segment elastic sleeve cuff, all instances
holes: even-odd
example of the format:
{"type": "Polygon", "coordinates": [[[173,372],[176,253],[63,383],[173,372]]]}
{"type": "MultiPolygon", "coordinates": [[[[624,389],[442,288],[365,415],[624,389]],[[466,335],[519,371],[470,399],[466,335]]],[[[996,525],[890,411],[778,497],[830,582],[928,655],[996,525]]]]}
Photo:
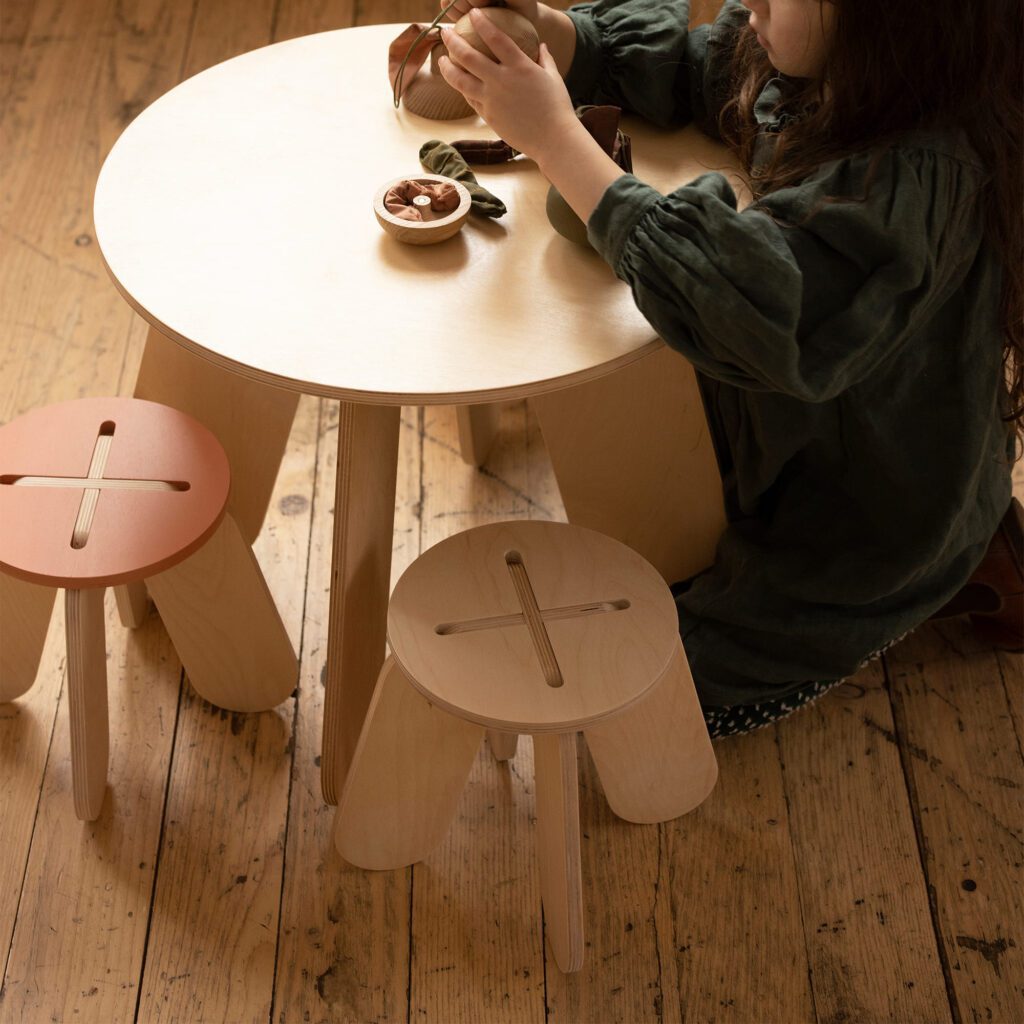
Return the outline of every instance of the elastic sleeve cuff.
{"type": "Polygon", "coordinates": [[[660,192],[630,174],[626,174],[613,181],[605,190],[587,223],[588,240],[617,274],[623,250],[636,224],[664,197],[660,192]]]}

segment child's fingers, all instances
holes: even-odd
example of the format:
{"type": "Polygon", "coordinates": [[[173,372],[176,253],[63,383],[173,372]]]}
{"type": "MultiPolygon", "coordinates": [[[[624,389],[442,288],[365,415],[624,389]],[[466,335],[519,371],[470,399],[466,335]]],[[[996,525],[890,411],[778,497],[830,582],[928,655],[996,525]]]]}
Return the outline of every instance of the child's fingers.
{"type": "Polygon", "coordinates": [[[494,69],[494,62],[468,43],[455,31],[446,28],[443,34],[443,42],[448,50],[453,62],[478,78],[482,78],[487,75],[489,70],[494,69]]]}
{"type": "Polygon", "coordinates": [[[477,94],[477,90],[481,84],[479,80],[457,65],[448,56],[442,56],[438,62],[438,67],[442,76],[449,84],[463,95],[472,106],[474,98],[477,94]]]}
{"type": "Polygon", "coordinates": [[[440,0],[439,5],[441,9],[449,8],[446,12],[445,17],[449,20],[453,22],[465,15],[475,6],[485,6],[490,4],[491,0],[479,0],[479,3],[469,0],[457,0],[453,3],[449,0],[440,0]]]}
{"type": "Polygon", "coordinates": [[[540,47],[538,61],[541,67],[547,72],[561,78],[558,67],[545,42],[541,42],[540,47]]]}
{"type": "Polygon", "coordinates": [[[529,60],[520,48],[509,35],[492,23],[490,19],[475,8],[471,15],[473,25],[481,40],[486,43],[501,64],[514,64],[524,59],[529,60]]]}

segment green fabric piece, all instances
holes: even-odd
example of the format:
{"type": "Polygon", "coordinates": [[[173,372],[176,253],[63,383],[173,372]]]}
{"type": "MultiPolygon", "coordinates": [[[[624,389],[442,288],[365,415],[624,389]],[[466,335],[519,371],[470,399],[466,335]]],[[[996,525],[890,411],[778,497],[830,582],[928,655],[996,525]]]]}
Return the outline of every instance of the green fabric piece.
{"type": "MultiPolygon", "coordinates": [[[[871,154],[858,154],[825,165],[798,186],[782,189],[738,212],[736,195],[722,174],[708,173],[664,196],[629,174],[610,184],[588,222],[588,239],[632,291],[637,306],[663,340],[695,365],[723,477],[728,524],[713,566],[677,597],[681,632],[702,704],[726,707],[786,697],[808,682],[848,677],[868,657],[925,620],[957,592],[979,562],[1011,498],[1001,376],[1000,265],[984,238],[983,193],[986,171],[960,137],[922,130],[897,139],[881,156],[870,193],[863,197],[871,154]]],[[[570,10],[578,41],[567,82],[574,100],[618,104],[661,124],[714,123],[725,96],[728,60],[746,11],[729,0],[715,24],[687,34],[687,5],[676,0],[600,0],[570,10]]],[[[767,147],[782,125],[787,83],[777,78],[756,107],[767,147]]]]}
{"type": "Polygon", "coordinates": [[[464,185],[470,193],[472,208],[485,216],[496,218],[503,216],[507,211],[505,204],[480,184],[464,159],[452,146],[439,140],[432,140],[423,144],[419,153],[420,161],[429,171],[455,179],[464,185]]]}

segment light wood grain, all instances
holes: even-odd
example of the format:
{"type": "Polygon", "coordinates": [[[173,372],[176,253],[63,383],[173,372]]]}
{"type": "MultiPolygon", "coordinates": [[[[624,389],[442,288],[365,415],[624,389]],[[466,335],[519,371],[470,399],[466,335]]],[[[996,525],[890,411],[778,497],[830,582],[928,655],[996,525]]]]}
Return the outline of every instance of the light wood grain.
{"type": "MultiPolygon", "coordinates": [[[[413,1017],[442,1024],[452,1020],[512,1020],[530,1024],[544,1024],[545,961],[533,822],[535,814],[533,744],[524,739],[512,760],[498,763],[489,749],[481,746],[447,840],[413,872],[411,927],[415,936],[410,969],[410,1008],[413,1017]]],[[[477,472],[459,456],[457,412],[449,407],[429,407],[420,412],[422,439],[422,548],[426,550],[456,532],[480,524],[519,517],[551,518],[560,511],[547,456],[527,415],[525,401],[498,409],[498,429],[486,473],[477,472]]]]}
{"type": "Polygon", "coordinates": [[[75,815],[83,821],[93,821],[99,816],[105,795],[109,752],[107,701],[106,652],[103,608],[104,588],[85,589],[65,591],[65,623],[68,664],[68,703],[70,723],[71,756],[75,815]]]}
{"type": "MultiPolygon", "coordinates": [[[[454,239],[423,251],[383,237],[368,205],[378,184],[416,170],[418,148],[430,135],[451,138],[494,135],[474,118],[437,124],[393,108],[380,74],[395,26],[368,26],[345,32],[307,36],[251,53],[194,76],[136,118],[111,151],[97,185],[94,214],[103,255],[121,291],[149,321],[185,346],[258,381],[345,400],[416,404],[489,401],[520,396],[603,375],[659,347],[627,288],[595,254],[571,245],[553,233],[542,210],[548,184],[528,161],[488,173],[510,212],[505,223],[473,221],[454,239]],[[352,138],[362,139],[360,173],[370,189],[337,187],[350,170],[352,138]],[[337,131],[336,102],[345,103],[345,131],[337,131]],[[449,329],[452,306],[459,309],[459,330],[449,329]],[[197,231],[218,244],[196,247],[197,231]]],[[[638,121],[629,121],[636,170],[656,187],[671,188],[710,167],[732,164],[724,149],[686,129],[683,146],[638,121]]]]}
{"type": "MultiPolygon", "coordinates": [[[[110,757],[107,795],[99,819],[85,827],[74,820],[69,714],[54,691],[48,699],[58,713],[52,735],[39,736],[40,709],[31,706],[48,685],[43,679],[17,707],[24,713],[0,725],[18,727],[20,747],[12,747],[10,733],[0,740],[0,750],[33,763],[40,742],[46,771],[41,786],[23,789],[21,814],[28,808],[32,849],[18,872],[19,916],[9,948],[0,1021],[9,1024],[40,1020],[76,1020],[97,1024],[133,1019],[144,956],[180,684],[180,665],[156,616],[131,634],[121,628],[112,601],[107,601],[110,757]],[[53,971],[39,971],[39,963],[55,964],[53,971]]],[[[20,808],[4,805],[4,834],[11,842],[0,855],[0,866],[7,872],[15,841],[20,840],[18,820],[10,815],[20,808]]],[[[55,615],[60,661],[64,662],[63,600],[55,615]]],[[[62,675],[55,660],[54,678],[59,685],[62,675]]],[[[21,769],[10,765],[15,778],[21,769]]]]}
{"type": "MultiPolygon", "coordinates": [[[[447,842],[414,872],[367,873],[344,865],[329,843],[331,815],[317,791],[335,445],[333,407],[325,408],[319,491],[278,490],[291,517],[270,521],[261,541],[276,542],[287,522],[301,534],[303,493],[318,517],[309,538],[303,672],[297,711],[273,1020],[405,1021],[409,1011],[424,1020],[717,1021],[813,1019],[797,887],[782,870],[793,858],[782,789],[770,782],[780,760],[770,732],[715,744],[723,769],[718,790],[692,815],[664,826],[628,826],[608,810],[589,756],[581,758],[581,808],[589,947],[580,973],[544,972],[536,925],[539,902],[532,842],[532,744],[525,742],[507,767],[481,751],[447,842]]],[[[68,715],[58,709],[65,657],[62,601],[53,616],[36,684],[17,702],[0,707],[0,952],[7,961],[0,1021],[75,1020],[103,1023],[134,1019],[155,872],[188,880],[154,912],[147,962],[167,983],[150,1006],[196,1020],[185,990],[216,1019],[225,1019],[223,978],[245,976],[255,992],[254,1015],[265,1021],[271,970],[246,975],[247,932],[265,935],[264,921],[246,913],[251,883],[233,885],[221,908],[237,920],[232,936],[216,943],[215,963],[178,957],[194,943],[192,916],[171,941],[160,937],[185,908],[235,879],[209,872],[221,857],[238,863],[255,833],[284,837],[281,804],[238,836],[236,806],[249,784],[242,772],[215,809],[171,830],[155,871],[173,735],[179,663],[156,616],[130,636],[108,612],[111,736],[110,796],[98,821],[69,843],[70,773],[68,715]],[[183,849],[193,866],[173,866],[183,849]]],[[[0,141],[4,235],[0,233],[0,421],[52,400],[129,390],[145,333],[108,284],[90,240],[88,209],[98,161],[132,115],[194,66],[181,60],[191,18],[218,17],[217,6],[178,0],[117,5],[37,0],[0,141]]],[[[407,412],[401,434],[412,443],[400,462],[392,578],[411,552],[481,517],[561,517],[559,497],[533,420],[519,404],[502,411],[502,430],[484,474],[461,473],[453,415],[443,408],[407,412]],[[420,445],[445,457],[421,473],[416,453],[420,445]]],[[[180,732],[170,790],[182,793],[168,819],[192,805],[192,783],[224,784],[219,748],[250,757],[251,733],[193,703],[203,727],[180,732]]],[[[340,27],[350,0],[282,0],[275,18],[279,34],[340,27]]],[[[985,845],[984,874],[952,878],[951,909],[981,892],[1016,890],[1016,855],[1001,863],[995,846],[985,845]]],[[[955,664],[978,664],[985,680],[996,663],[1022,736],[1021,660],[959,644],[946,651],[955,664]]],[[[203,30],[193,44],[210,64],[231,54],[217,46],[267,14],[258,3],[227,14],[236,24],[203,30]]],[[[951,936],[1021,939],[986,902],[974,916],[945,924],[951,936]]],[[[907,704],[908,728],[895,736],[919,770],[940,774],[956,760],[930,748],[944,765],[927,769],[905,737],[940,699],[929,691],[928,702],[907,704]]],[[[433,2],[362,4],[362,18],[406,22],[432,13],[433,2]]],[[[831,765],[831,726],[807,725],[801,764],[831,765]]],[[[283,592],[262,549],[259,555],[283,612],[291,585],[302,587],[301,555],[287,556],[283,592]]],[[[889,851],[888,821],[879,816],[849,822],[865,832],[860,849],[889,851]]],[[[868,1005],[903,1004],[896,972],[879,971],[868,1005]]],[[[833,974],[824,973],[815,993],[825,1009],[854,1005],[833,974]]],[[[917,941],[916,922],[902,920],[906,901],[895,900],[885,927],[909,945],[917,941]]],[[[829,885],[827,849],[810,860],[800,886],[829,885]]],[[[847,957],[851,943],[807,919],[821,958],[834,940],[847,957]]],[[[266,764],[283,757],[274,740],[259,746],[257,787],[265,799],[266,764]]],[[[996,975],[980,946],[956,947],[965,964],[996,975]]],[[[920,1014],[927,1021],[950,1016],[945,998],[920,1014]]],[[[915,820],[929,822],[935,800],[915,801],[915,820]]],[[[984,792],[971,790],[970,812],[985,817],[984,792]]],[[[834,829],[841,833],[852,802],[836,809],[834,829]]],[[[937,663],[927,658],[919,676],[922,693],[937,663]]],[[[950,967],[962,995],[974,976],[950,967]]],[[[962,1019],[987,1001],[959,1001],[962,1019]]],[[[1006,980],[1007,953],[990,949],[1006,980]]],[[[807,776],[787,767],[798,787],[807,776]]]]}
{"type": "Polygon", "coordinates": [[[400,416],[400,408],[340,403],[338,427],[329,638],[327,656],[321,777],[324,799],[328,804],[337,804],[372,694],[376,675],[384,658],[386,612],[390,578],[400,416]]]}
{"type": "MultiPolygon", "coordinates": [[[[192,756],[175,759],[168,781],[168,800],[144,974],[138,985],[140,1020],[268,1020],[272,1003],[280,902],[283,883],[295,702],[289,699],[271,711],[249,715],[213,708],[186,686],[182,698],[176,736],[176,749],[192,751],[192,756]]],[[[254,550],[264,569],[289,636],[297,646],[302,636],[305,574],[308,564],[319,404],[308,400],[300,405],[268,513],[267,525],[254,550]]],[[[311,888],[306,864],[300,861],[305,885],[311,888]]]]}
{"type": "Polygon", "coordinates": [[[532,399],[551,458],[570,522],[611,535],[634,549],[654,565],[669,582],[684,579],[710,565],[725,522],[720,478],[693,369],[673,352],[664,347],[611,377],[532,399]],[[637,446],[637,437],[672,437],[672,443],[637,446]]]}
{"type": "Polygon", "coordinates": [[[250,545],[259,534],[295,413],[297,394],[257,383],[215,366],[172,341],[155,329],[150,328],[134,389],[135,397],[161,402],[188,413],[208,427],[224,447],[232,470],[232,484],[228,507],[250,545]]]}
{"type": "MultiPolygon", "coordinates": [[[[176,81],[191,13],[175,1],[135,6],[130,24],[123,5],[39,0],[30,5],[29,23],[0,128],[0,287],[4,324],[0,336],[0,420],[6,421],[34,407],[82,395],[116,393],[132,316],[106,280],[93,235],[90,203],[102,157],[130,116],[176,81]]],[[[95,827],[87,843],[67,843],[71,801],[67,715],[57,713],[65,663],[63,609],[58,607],[34,687],[21,701],[2,710],[0,813],[5,824],[0,867],[0,941],[10,950],[0,1019],[71,1018],[106,1022],[133,1013],[153,865],[151,844],[159,830],[163,785],[158,773],[134,790],[130,781],[168,756],[170,739],[159,734],[159,716],[167,711],[159,697],[160,645],[145,646],[152,663],[144,674],[133,658],[112,658],[121,701],[130,706],[140,677],[146,677],[147,704],[129,731],[153,734],[149,745],[119,750],[119,701],[111,704],[111,785],[132,808],[131,829],[95,827]],[[44,978],[34,967],[42,956],[63,969],[44,978]],[[96,935],[118,936],[96,957],[96,935]],[[19,899],[24,916],[10,944],[19,899]]],[[[108,622],[108,636],[121,632],[115,622],[108,622]]]]}
{"type": "Polygon", "coordinates": [[[26,692],[35,681],[40,664],[57,591],[53,588],[27,582],[0,572],[0,703],[14,700],[26,692]]]}
{"type": "MultiPolygon", "coordinates": [[[[411,872],[366,872],[344,863],[331,840],[334,810],[323,803],[320,780],[325,664],[328,634],[333,503],[338,442],[338,403],[324,402],[315,445],[317,459],[305,604],[299,695],[294,730],[295,749],[285,864],[302,866],[301,870],[286,870],[283,886],[273,1020],[293,1021],[330,1019],[404,1021],[408,1002],[411,872]]],[[[401,434],[396,522],[395,570],[400,572],[418,551],[419,529],[420,438],[415,410],[407,410],[401,434]]]]}
{"type": "Polygon", "coordinates": [[[462,405],[456,407],[460,453],[467,464],[476,467],[483,466],[494,443],[500,419],[500,406],[493,404],[471,406],[462,405]]]}
{"type": "Polygon", "coordinates": [[[226,515],[214,535],[197,552],[177,566],[149,578],[146,583],[195,690],[217,707],[235,711],[259,711],[275,707],[293,691],[297,678],[296,656],[257,560],[230,515],[226,515]]]}
{"type": "Polygon", "coordinates": [[[943,973],[929,911],[928,891],[922,883],[919,853],[912,812],[893,736],[892,716],[881,665],[874,662],[824,699],[777,725],[804,929],[816,1010],[821,1020],[948,1020],[938,1009],[946,998],[943,973]],[[884,821],[884,839],[878,832],[884,821]]]}
{"type": "Polygon", "coordinates": [[[144,581],[140,580],[136,582],[122,585],[112,588],[114,593],[119,615],[122,623],[125,627],[134,629],[140,627],[147,616],[152,605],[144,581]]]}
{"type": "Polygon", "coordinates": [[[651,566],[628,548],[598,533],[562,524],[531,522],[488,524],[449,538],[425,553],[400,579],[391,601],[387,633],[396,658],[427,698],[457,714],[499,731],[521,732],[564,731],[613,715],[640,698],[664,672],[678,644],[678,620],[668,588],[651,566]]]}
{"type": "MultiPolygon", "coordinates": [[[[963,620],[924,626],[885,655],[893,692],[896,724],[909,791],[918,814],[922,855],[932,890],[933,912],[959,1019],[1017,1020],[1024,1014],[1024,951],[1019,932],[1024,912],[1021,855],[1024,844],[1024,774],[1000,664],[993,651],[981,647],[963,620]]],[[[1007,657],[1009,689],[1020,688],[1024,679],[1020,655],[1007,657]]]]}
{"type": "MultiPolygon", "coordinates": [[[[578,761],[582,874],[586,949],[580,972],[564,975],[550,959],[546,971],[546,998],[549,1022],[616,1021],[633,1024],[690,1020],[680,1010],[675,975],[675,948],[673,939],[672,894],[677,889],[662,826],[636,826],[616,816],[609,807],[586,743],[581,743],[578,761]]],[[[688,901],[688,914],[705,912],[695,901],[688,901]]]]}
{"type": "Polygon", "coordinates": [[[518,734],[504,733],[488,729],[486,733],[488,745],[496,761],[508,761],[515,757],[518,744],[518,734]]]}
{"type": "Polygon", "coordinates": [[[719,780],[710,797],[693,813],[662,826],[666,842],[664,856],[674,934],[673,944],[679,1005],[686,1020],[740,1022],[768,1020],[787,1023],[817,1020],[811,987],[789,813],[774,731],[770,728],[715,743],[716,755],[723,767],[719,780]]]}
{"type": "Polygon", "coordinates": [[[415,690],[390,657],[382,668],[335,816],[334,843],[346,861],[366,869],[385,870],[404,867],[423,859],[444,839],[483,737],[484,729],[431,706],[419,691],[415,690]]]}
{"type": "Polygon", "coordinates": [[[618,816],[635,823],[656,823],[685,815],[708,797],[718,776],[718,767],[681,643],[669,667],[647,695],[622,713],[587,727],[583,732],[610,805],[618,816]]]}
{"type": "Polygon", "coordinates": [[[546,937],[559,969],[568,974],[582,967],[584,951],[582,884],[580,857],[580,835],[575,733],[564,733],[556,735],[534,735],[533,740],[536,778],[537,822],[537,849],[546,937]]]}

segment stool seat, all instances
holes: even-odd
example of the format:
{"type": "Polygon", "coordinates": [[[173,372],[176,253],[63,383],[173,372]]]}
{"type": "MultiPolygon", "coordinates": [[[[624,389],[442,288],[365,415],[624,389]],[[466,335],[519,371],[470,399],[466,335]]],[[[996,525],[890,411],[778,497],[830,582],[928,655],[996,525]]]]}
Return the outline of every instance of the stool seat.
{"type": "Polygon", "coordinates": [[[485,732],[497,760],[513,757],[519,733],[533,735],[537,855],[546,934],[557,964],[565,972],[580,970],[585,955],[577,768],[577,732],[582,730],[610,806],[618,816],[638,824],[665,821],[691,811],[709,795],[717,777],[717,765],[680,638],[674,601],[666,583],[643,558],[619,542],[590,530],[559,523],[517,521],[481,526],[449,538],[420,556],[398,580],[389,608],[388,637],[393,651],[381,670],[338,805],[334,826],[335,847],[348,862],[370,869],[391,869],[419,861],[444,838],[485,732]]]}
{"type": "Polygon", "coordinates": [[[388,636],[395,659],[410,681],[428,700],[458,716],[493,729],[522,733],[563,732],[584,727],[623,710],[642,698],[666,671],[678,646],[678,619],[673,599],[662,578],[641,556],[613,539],[593,531],[560,523],[520,521],[485,525],[446,539],[420,556],[398,581],[389,607],[388,636]]]}
{"type": "Polygon", "coordinates": [[[230,475],[226,454],[211,432],[191,417],[165,406],[137,399],[104,397],[79,399],[31,411],[0,428],[0,570],[30,582],[77,589],[118,585],[150,577],[179,563],[203,545],[220,524],[228,498],[230,475]]]}
{"type": "Polygon", "coordinates": [[[240,712],[274,707],[292,691],[297,674],[296,655],[256,559],[227,508],[230,480],[227,456],[208,428],[182,412],[146,400],[92,397],[36,409],[0,428],[0,637],[0,704],[20,697],[34,682],[57,587],[65,590],[65,638],[74,807],[80,820],[96,820],[104,806],[109,750],[104,597],[107,586],[114,587],[118,608],[130,626],[140,625],[152,598],[195,691],[218,706],[240,712]]]}

